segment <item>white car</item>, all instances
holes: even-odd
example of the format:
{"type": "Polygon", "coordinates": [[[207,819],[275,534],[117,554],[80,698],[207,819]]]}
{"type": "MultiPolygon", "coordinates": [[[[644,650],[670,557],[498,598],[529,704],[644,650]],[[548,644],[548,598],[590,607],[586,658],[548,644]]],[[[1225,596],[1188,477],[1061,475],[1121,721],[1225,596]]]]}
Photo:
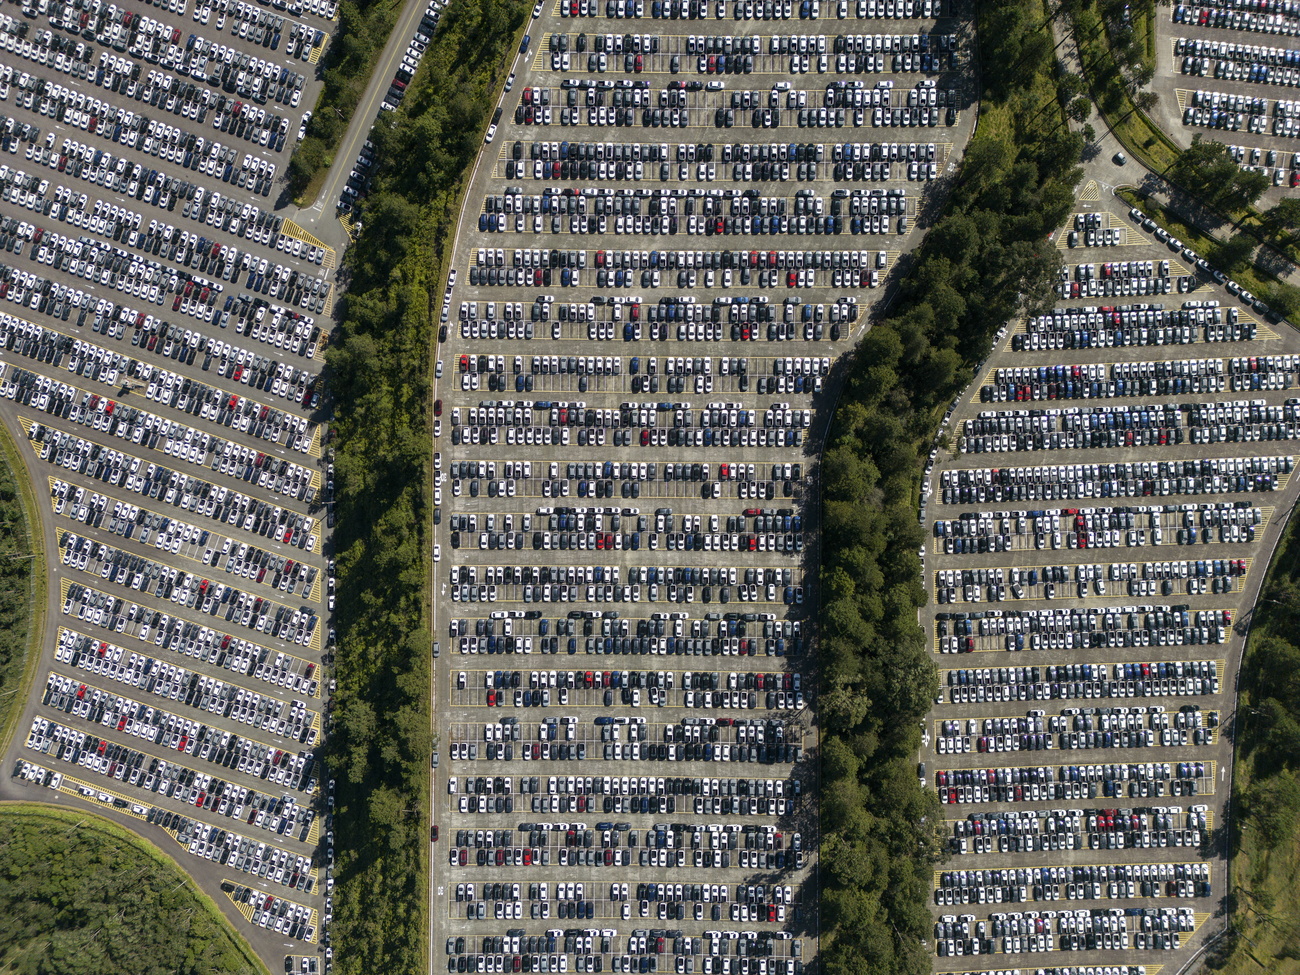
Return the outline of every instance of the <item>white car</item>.
{"type": "Polygon", "coordinates": [[[433,548],[433,558],[435,562],[440,561],[441,555],[441,549],[440,544],[435,544],[433,548]]]}

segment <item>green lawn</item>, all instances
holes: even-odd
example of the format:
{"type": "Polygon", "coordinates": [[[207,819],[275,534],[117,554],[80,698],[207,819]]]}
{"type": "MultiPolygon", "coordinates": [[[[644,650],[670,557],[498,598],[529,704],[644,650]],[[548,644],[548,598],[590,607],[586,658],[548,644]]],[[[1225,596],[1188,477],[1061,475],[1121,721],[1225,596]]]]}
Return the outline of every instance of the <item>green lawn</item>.
{"type": "Polygon", "coordinates": [[[1086,77],[1089,81],[1097,107],[1128,152],[1157,173],[1165,174],[1178,158],[1180,149],[1146,114],[1136,108],[1124,84],[1106,35],[1102,19],[1095,11],[1087,10],[1078,15],[1075,22],[1075,36],[1086,77]]]}

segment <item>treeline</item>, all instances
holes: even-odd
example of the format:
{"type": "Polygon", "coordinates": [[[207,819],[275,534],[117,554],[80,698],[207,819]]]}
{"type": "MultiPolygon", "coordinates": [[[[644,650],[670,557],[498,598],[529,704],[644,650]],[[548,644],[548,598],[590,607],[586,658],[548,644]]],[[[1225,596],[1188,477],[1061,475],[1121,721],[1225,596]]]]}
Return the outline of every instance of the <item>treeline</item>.
{"type": "Polygon", "coordinates": [[[338,492],[335,542],[339,580],[336,708],[328,748],[337,783],[337,863],[333,933],[341,975],[376,972],[413,973],[427,969],[429,892],[430,628],[431,359],[437,355],[437,311],[463,176],[474,161],[509,51],[528,7],[505,0],[458,0],[448,8],[422,69],[398,113],[386,113],[374,134],[379,156],[377,186],[365,204],[363,236],[344,258],[351,284],[343,303],[340,341],[327,354],[336,413],[333,429],[338,492]]]}
{"type": "Polygon", "coordinates": [[[136,975],[265,975],[265,970],[225,921],[174,864],[116,826],[87,813],[61,811],[24,804],[0,809],[0,970],[15,975],[102,975],[121,972],[136,975]]]}
{"type": "MultiPolygon", "coordinates": [[[[35,583],[33,568],[33,547],[27,516],[16,478],[8,460],[8,451],[0,450],[0,742],[13,713],[23,709],[25,698],[21,687],[26,669],[35,609],[32,588],[35,583]]],[[[0,438],[8,439],[8,433],[0,430],[0,438]]]]}
{"type": "MultiPolygon", "coordinates": [[[[1300,896],[1294,884],[1295,865],[1300,852],[1300,527],[1292,516],[1279,543],[1278,550],[1249,618],[1250,634],[1242,661],[1237,703],[1229,733],[1235,738],[1234,791],[1228,814],[1210,837],[1211,846],[1231,858],[1233,875],[1226,879],[1232,923],[1207,957],[1207,968],[1232,972],[1252,970],[1285,970],[1294,960],[1296,939],[1300,934],[1300,896]]],[[[1229,677],[1225,676],[1224,692],[1234,691],[1229,677]]]]}
{"type": "Polygon", "coordinates": [[[920,469],[943,411],[968,382],[996,332],[1024,309],[1051,304],[1051,285],[1062,259],[1049,238],[1071,211],[1083,138],[1068,132],[1052,76],[1052,46],[1040,0],[1001,0],[976,4],[984,91],[979,123],[940,218],[925,237],[890,318],[875,325],[847,364],[844,387],[821,469],[823,494],[820,639],[821,825],[820,866],[823,958],[830,975],[921,975],[930,971],[930,870],[941,853],[939,806],[933,790],[920,787],[916,765],[922,722],[939,685],[917,612],[925,602],[919,551],[926,542],[917,517],[920,469]]]}

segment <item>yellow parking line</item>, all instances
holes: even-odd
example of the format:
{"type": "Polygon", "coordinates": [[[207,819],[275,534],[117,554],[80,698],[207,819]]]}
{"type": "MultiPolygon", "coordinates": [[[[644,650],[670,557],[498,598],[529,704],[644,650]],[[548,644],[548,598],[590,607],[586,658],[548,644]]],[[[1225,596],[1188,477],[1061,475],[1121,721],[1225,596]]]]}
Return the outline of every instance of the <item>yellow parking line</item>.
{"type": "Polygon", "coordinates": [[[323,31],[324,37],[321,43],[315,47],[309,56],[308,63],[315,65],[318,64],[327,46],[332,35],[323,31]]]}
{"type": "Polygon", "coordinates": [[[293,220],[284,220],[280,231],[285,235],[302,241],[312,246],[319,248],[324,251],[321,267],[331,270],[336,264],[336,254],[333,248],[322,241],[293,220]]]}
{"type": "MultiPolygon", "coordinates": [[[[87,337],[83,337],[75,333],[57,328],[50,324],[38,324],[11,314],[10,317],[26,325],[40,328],[49,333],[66,337],[75,340],[79,339],[92,347],[110,353],[115,350],[103,345],[99,345],[87,337]]],[[[279,411],[295,418],[307,419],[305,417],[299,417],[286,408],[275,406],[269,403],[262,403],[245,393],[230,389],[224,389],[202,380],[196,380],[202,385],[215,390],[228,396],[234,394],[258,406],[279,411]]],[[[140,382],[130,377],[122,377],[121,385],[130,389],[142,389],[140,382]]],[[[20,361],[15,361],[14,365],[21,368],[29,368],[20,361]]],[[[164,365],[155,367],[164,371],[173,372],[164,365]]],[[[133,358],[126,352],[120,353],[128,359],[133,358]]],[[[126,402],[125,393],[118,397],[126,402]]],[[[156,401],[146,400],[151,403],[156,401]]]]}
{"type": "MultiPolygon", "coordinates": [[[[979,603],[999,607],[1005,604],[1014,605],[1022,603],[1043,601],[1054,602],[1058,599],[1078,600],[1077,582],[1072,579],[1057,585],[1066,589],[1065,595],[1060,595],[1049,601],[1046,596],[1029,594],[1020,599],[1010,598],[998,601],[991,601],[983,599],[974,600],[958,599],[953,603],[979,603]],[[1066,587],[1076,587],[1073,590],[1066,587]]],[[[1245,561],[1246,571],[1236,576],[1228,576],[1235,580],[1233,588],[1229,592],[1234,594],[1243,591],[1245,581],[1253,566],[1253,556],[1242,559],[1181,559],[1168,561],[1196,562],[1201,561],[1245,561]]],[[[965,584],[959,582],[950,588],[940,583],[941,573],[945,571],[978,571],[982,569],[991,569],[999,567],[987,567],[964,566],[956,570],[934,570],[934,589],[949,588],[963,589],[965,584]]],[[[1097,593],[1094,585],[1089,585],[1087,594],[1081,598],[1092,599],[1117,599],[1126,597],[1117,587],[1117,592],[1097,593]]],[[[1000,566],[1009,578],[1010,569],[1017,568],[1023,573],[1029,570],[1044,567],[1036,566],[1000,566]]],[[[1071,553],[1096,551],[1091,549],[1069,549],[1071,553]]],[[[1154,565],[1167,560],[1152,560],[1142,564],[1154,565]]],[[[1174,582],[1183,582],[1183,578],[1173,578],[1174,582]]],[[[1097,564],[1121,564],[1120,562],[1096,563],[1097,564]]],[[[1121,585],[1126,580],[1113,580],[1121,585]]],[[[982,589],[985,584],[972,584],[982,589]]],[[[1009,589],[1010,582],[1002,584],[1009,589]]],[[[1190,576],[1186,578],[1203,578],[1190,576]]],[[[1039,586],[1046,585],[1040,581],[1039,586]]],[[[1076,563],[1070,563],[1071,568],[1076,563]]]]}
{"type": "MultiPolygon", "coordinates": [[[[1144,861],[1140,864],[1128,864],[1128,866],[1174,866],[1188,864],[1204,864],[1209,871],[1212,866],[1207,862],[1199,859],[1150,861],[1144,861]]],[[[1085,868],[1114,866],[1117,864],[1071,864],[1037,864],[1032,869],[1036,871],[1043,869],[1070,869],[1080,866],[1085,868]]],[[[951,871],[957,867],[951,867],[947,870],[934,869],[932,873],[932,890],[940,889],[942,874],[951,871]]],[[[985,869],[999,869],[995,867],[985,869]]],[[[1183,848],[1188,850],[1192,852],[1190,848],[1183,848]]],[[[978,867],[973,869],[982,869],[978,867]]]]}
{"type": "MultiPolygon", "coordinates": [[[[1249,313],[1242,311],[1239,316],[1239,321],[1243,324],[1254,324],[1256,328],[1256,338],[1252,341],[1275,341],[1281,338],[1280,334],[1268,325],[1257,321],[1249,313]]],[[[1221,348],[1226,345],[1231,347],[1244,346],[1245,343],[1230,342],[1218,343],[1199,341],[1189,346],[1182,346],[1187,349],[1198,348],[1221,348]]],[[[1009,329],[1011,334],[1026,334],[1028,330],[1028,319],[1022,318],[1009,329]]],[[[1075,353],[1087,353],[1090,349],[1058,349],[1062,354],[1075,353]]],[[[1156,350],[1159,346],[1129,346],[1125,348],[1156,350]]],[[[1129,243],[1146,243],[1146,239],[1139,236],[1139,241],[1129,243]]],[[[1082,309],[1083,305],[1070,305],[1071,309],[1082,309]]],[[[1104,347],[1094,346],[1094,350],[1101,351],[1104,347]]],[[[1137,231],[1129,229],[1129,233],[1137,235],[1137,231]]],[[[1052,351],[1044,349],[1031,351],[1043,352],[1052,351]]],[[[1086,300],[1081,298],[1066,300],[1077,301],[1086,300]]],[[[1104,296],[1090,296],[1099,298],[1104,296]]]]}
{"type": "MultiPolygon", "coordinates": [[[[319,574],[317,578],[313,583],[310,589],[303,592],[303,598],[313,602],[320,603],[323,598],[322,585],[319,574]]],[[[59,499],[54,496],[54,490],[56,482],[62,479],[49,475],[47,479],[49,483],[51,493],[50,498],[52,511],[59,499]]],[[[202,560],[188,555],[180,556],[205,567],[205,569],[214,569],[213,579],[219,581],[219,577],[215,573],[216,566],[205,565],[202,560]]],[[[181,519],[172,518],[171,515],[163,514],[143,505],[132,505],[143,511],[164,517],[170,518],[174,521],[180,521],[181,519]]],[[[235,541],[232,536],[222,534],[208,529],[204,529],[193,522],[186,522],[184,523],[194,525],[202,530],[206,530],[211,532],[212,536],[219,538],[228,538],[233,542],[235,541]]],[[[66,505],[62,516],[71,520],[76,524],[83,524],[71,516],[68,510],[68,506],[66,505]]],[[[147,550],[155,547],[151,545],[141,546],[147,550]]],[[[258,585],[266,586],[265,582],[258,585]]],[[[234,575],[230,573],[225,573],[228,575],[234,575]]],[[[167,554],[171,554],[169,549],[167,554]]],[[[125,552],[130,550],[123,549],[125,552]]]]}
{"type": "MultiPolygon", "coordinates": [[[[40,422],[53,432],[63,433],[92,444],[96,443],[87,437],[82,436],[75,428],[71,430],[63,430],[48,422],[29,419],[22,415],[19,419],[24,431],[26,441],[33,451],[39,456],[36,446],[30,439],[30,432],[37,422],[40,422]]],[[[189,478],[190,480],[209,485],[216,492],[220,491],[221,485],[186,471],[180,467],[167,464],[158,463],[158,467],[167,469],[189,478]]],[[[319,519],[314,521],[312,535],[318,535],[319,529],[319,519]]],[[[246,494],[236,488],[226,488],[236,494],[246,494]]],[[[125,450],[120,451],[129,457],[138,456],[125,450]]],[[[313,472],[313,478],[319,478],[319,472],[313,472]]],[[[213,473],[210,468],[199,468],[213,473]]],[[[123,446],[136,446],[128,443],[123,446]]],[[[284,500],[287,504],[290,499],[286,498],[284,500]]],[[[188,460],[181,463],[188,464],[188,460]]],[[[169,458],[174,461],[178,458],[169,458]]],[[[119,449],[114,447],[109,449],[119,449]]],[[[188,465],[193,467],[198,465],[188,465]]],[[[273,500],[272,504],[277,504],[273,500]]],[[[186,510],[180,508],[176,506],[180,510],[186,510]]],[[[283,507],[286,505],[277,505],[283,507]]]]}
{"type": "MultiPolygon", "coordinates": [[[[143,696],[139,698],[128,697],[126,692],[130,689],[129,685],[117,690],[96,684],[93,680],[82,677],[81,673],[92,673],[69,667],[70,674],[64,674],[53,670],[49,671],[49,676],[58,677],[67,676],[90,689],[99,691],[111,697],[120,697],[133,703],[182,720],[196,720],[200,723],[204,723],[201,716],[205,714],[221,716],[218,712],[207,711],[196,706],[189,706],[196,712],[196,717],[188,717],[176,711],[172,711],[163,706],[154,704],[143,696]]],[[[253,737],[255,733],[270,734],[264,730],[253,725],[245,725],[246,731],[235,731],[234,734],[243,739],[271,748],[279,747],[253,737]]],[[[308,711],[312,716],[311,726],[317,730],[319,737],[320,723],[320,713],[316,711],[308,711]]],[[[234,685],[228,681],[223,682],[239,688],[243,685],[234,685]]],[[[163,703],[168,703],[170,699],[160,698],[163,703]]],[[[285,738],[285,741],[293,742],[292,738],[285,738]]],[[[111,732],[117,730],[107,726],[111,732]]],[[[61,626],[60,633],[65,630],[61,626]]]]}
{"type": "MultiPolygon", "coordinates": [[[[982,472],[989,469],[1007,469],[1007,465],[1001,465],[997,468],[992,465],[985,466],[975,466],[960,468],[955,468],[949,469],[956,473],[982,472]]],[[[1050,468],[1064,465],[1042,464],[1033,463],[1027,464],[1012,465],[1010,469],[1025,469],[1029,470],[1050,468]]],[[[1085,499],[1055,499],[1063,502],[1061,507],[1070,506],[1068,502],[1076,500],[1081,501],[1085,499]]],[[[1131,462],[1135,463],[1139,463],[1148,462],[1140,458],[1131,462]]],[[[1295,460],[1294,455],[1287,458],[1294,464],[1295,460]]],[[[1090,500],[1123,500],[1121,499],[1087,499],[1090,500]]],[[[1098,466],[1107,463],[1104,461],[1097,461],[1098,466]]],[[[1285,475],[1279,476],[1289,476],[1290,471],[1285,475]]],[[[989,502],[989,504],[993,504],[997,502],[989,502]]],[[[1279,492],[1283,488],[1278,488],[1279,492]]],[[[1258,456],[1265,456],[1261,454],[1258,456]]]]}
{"type": "MultiPolygon", "coordinates": [[[[245,920],[251,923],[254,911],[251,904],[242,902],[236,899],[233,891],[225,891],[226,895],[231,901],[237,911],[243,916],[245,920]]],[[[229,881],[232,883],[239,883],[236,881],[229,881]]],[[[244,884],[239,884],[239,886],[247,886],[244,884]]]]}
{"type": "MultiPolygon", "coordinates": [[[[957,720],[959,724],[964,725],[966,721],[973,720],[980,722],[987,720],[1020,719],[1027,716],[1022,712],[1018,714],[996,714],[980,715],[972,717],[964,717],[959,719],[947,718],[937,718],[933,719],[935,737],[941,737],[940,731],[944,722],[950,720],[957,720]]],[[[1219,714],[1218,709],[1210,709],[1200,712],[1204,714],[1219,714]]],[[[1044,720],[1063,715],[1046,714],[1044,720]]],[[[978,731],[971,734],[972,737],[977,737],[983,735],[978,731]]],[[[1011,702],[990,702],[994,704],[1006,704],[1011,702]]],[[[1150,704],[1143,704],[1144,707],[1150,708],[1150,704]]],[[[966,736],[964,731],[957,736],[966,736]]],[[[1173,714],[1178,712],[1172,712],[1166,711],[1165,713],[1173,714]]],[[[1056,703],[1054,702],[1037,702],[1040,703],[1056,703]]],[[[1015,731],[1009,734],[1017,734],[1015,731]]],[[[1026,703],[1035,703],[1033,702],[1023,702],[1026,703]]],[[[1053,732],[1044,732],[1054,734],[1053,732]]],[[[1208,728],[1205,730],[1212,730],[1208,728]]]]}
{"type": "MultiPolygon", "coordinates": [[[[1078,761],[1069,763],[1068,766],[1081,767],[1112,765],[1136,765],[1181,764],[1177,762],[1163,763],[1154,761],[1148,762],[1099,762],[1078,761]]],[[[1216,760],[1207,760],[1199,763],[1205,766],[1206,773],[1202,780],[1209,782],[1213,785],[1217,778],[1218,764],[1216,760]]],[[[1036,767],[1052,768],[1058,775],[1067,765],[1059,765],[1040,764],[1028,766],[1036,767]]],[[[970,769],[945,768],[940,771],[946,772],[969,771],[970,769]]],[[[936,786],[940,789],[963,788],[962,786],[936,786]]],[[[1189,764],[1196,764],[1200,760],[1190,760],[1189,764]]],[[[1164,781],[1180,781],[1175,779],[1163,780],[1164,781]]],[[[1056,783],[1064,781],[1058,777],[1056,783]]],[[[1196,798],[1194,797],[1172,797],[1176,798],[1196,798]]],[[[1214,794],[1211,792],[1200,795],[1214,794]]],[[[1129,779],[1123,781],[1136,781],[1129,779]]],[[[1057,754],[1057,758],[1063,757],[1057,754]]]]}
{"type": "MultiPolygon", "coordinates": [[[[266,596],[253,593],[248,594],[260,599],[265,603],[277,607],[288,609],[293,609],[286,604],[266,596]]],[[[64,540],[69,534],[75,534],[66,529],[56,529],[56,532],[59,548],[62,549],[64,540]]],[[[98,578],[104,578],[100,575],[98,570],[88,568],[80,570],[86,574],[98,578]]],[[[138,592],[142,595],[147,594],[142,590],[137,590],[127,586],[121,587],[127,589],[133,592],[138,592]]],[[[214,576],[213,580],[217,582],[222,581],[214,576]]],[[[157,564],[166,566],[166,563],[154,563],[157,564]]],[[[241,578],[241,582],[248,581],[241,578]]],[[[176,603],[179,610],[180,604],[176,603]]],[[[155,560],[149,559],[148,561],[152,562],[155,560]]],[[[183,571],[179,567],[177,571],[183,571]]],[[[231,588],[239,588],[232,585],[231,588]]],[[[190,559],[190,561],[198,561],[196,560],[190,559]]],[[[132,554],[128,552],[125,554],[132,554]]]]}
{"type": "MultiPolygon", "coordinates": [[[[988,668],[980,667],[978,668],[941,668],[938,672],[940,681],[943,686],[947,688],[947,674],[962,670],[976,669],[979,670],[988,668]]],[[[1048,701],[1026,701],[1017,703],[1046,705],[1048,703],[1054,703],[1067,704],[1066,699],[1052,699],[1048,701]]],[[[1225,671],[1226,661],[1222,659],[1214,659],[1217,669],[1217,674],[1222,675],[1225,671]]],[[[1132,663],[1135,661],[1131,660],[1115,662],[1104,662],[1102,665],[1112,669],[1116,666],[1125,663],[1132,663]]],[[[1132,649],[1151,650],[1172,649],[1174,648],[1148,647],[1132,649]]],[[[1011,666],[1035,666],[1031,663],[1017,664],[1011,666]]],[[[951,685],[954,686],[979,686],[977,685],[951,685]]],[[[1083,699],[1068,699],[1072,701],[1085,700],[1083,699]]],[[[988,702],[991,703],[1012,703],[1010,702],[988,702]]],[[[983,685],[986,686],[1001,686],[999,685],[983,685]]],[[[1158,656],[1158,654],[1153,654],[1150,656],[1158,656]]],[[[1088,699],[1091,700],[1101,700],[1099,699],[1088,699]]]]}
{"type": "Polygon", "coordinates": [[[74,777],[52,766],[43,765],[33,761],[32,765],[54,773],[62,774],[62,778],[58,791],[63,794],[76,797],[103,806],[112,806],[122,813],[144,821],[153,805],[140,802],[108,788],[74,777]],[[123,806],[114,803],[114,799],[127,804],[123,806]],[[104,794],[110,797],[107,801],[99,797],[104,794]]]}
{"type": "MultiPolygon", "coordinates": [[[[194,464],[187,459],[166,452],[159,436],[160,445],[150,448],[143,443],[137,443],[114,434],[98,430],[93,425],[77,424],[72,427],[74,434],[80,426],[86,430],[102,433],[107,437],[116,437],[123,445],[121,449],[137,448],[151,449],[169,459],[188,464],[193,467],[214,473],[218,473],[208,464],[194,464]]],[[[172,421],[159,414],[140,406],[135,406],[124,400],[113,400],[113,398],[79,386],[72,382],[63,379],[58,380],[77,392],[90,395],[97,395],[104,399],[123,405],[128,405],[142,414],[160,421],[169,423],[176,422],[187,429],[191,429],[200,434],[205,434],[199,428],[180,421],[172,421]]],[[[309,474],[309,484],[314,489],[319,490],[321,486],[321,477],[318,471],[306,468],[309,474]]],[[[218,434],[213,434],[219,439],[237,446],[241,446],[218,434]]],[[[269,450],[265,451],[249,448],[258,453],[269,453],[269,450]]]]}
{"type": "MultiPolygon", "coordinates": [[[[193,556],[179,552],[173,553],[168,549],[165,554],[170,558],[182,559],[199,567],[193,574],[213,583],[222,583],[224,575],[238,582],[238,587],[233,581],[227,584],[238,588],[248,584],[279,593],[278,588],[267,583],[258,583],[252,579],[223,572],[219,575],[214,567],[193,556]]],[[[75,533],[79,537],[89,537],[83,531],[88,527],[83,525],[81,531],[71,530],[63,528],[55,528],[59,547],[62,548],[67,535],[75,533]]],[[[304,591],[302,595],[303,599],[320,604],[321,600],[317,581],[313,581],[311,591],[304,591]]],[[[156,552],[163,552],[150,545],[140,547],[146,550],[140,557],[159,565],[168,566],[170,562],[160,562],[149,554],[150,549],[156,552]]],[[[139,554],[130,550],[104,541],[102,544],[128,555],[139,554]]],[[[284,604],[265,596],[261,596],[264,600],[280,605],[284,604]]],[[[99,574],[89,569],[85,569],[88,574],[99,574]]]]}
{"type": "MultiPolygon", "coordinates": [[[[254,891],[254,897],[263,898],[269,895],[286,902],[302,907],[306,906],[278,894],[271,894],[258,891],[253,885],[253,878],[246,875],[245,880],[229,879],[225,882],[238,887],[246,887],[254,891]]],[[[253,916],[256,910],[251,903],[244,903],[235,898],[233,891],[226,891],[223,884],[223,891],[231,901],[237,911],[251,924],[253,916]]],[[[318,910],[310,909],[307,926],[318,931],[318,910]]],[[[307,943],[317,943],[318,937],[314,932],[310,939],[302,939],[307,943]]],[[[264,929],[271,933],[276,933],[268,929],[264,929]]]]}
{"type": "MultiPolygon", "coordinates": [[[[202,775],[201,770],[195,767],[184,764],[172,758],[164,757],[172,752],[171,748],[162,746],[155,742],[149,742],[141,739],[142,747],[138,748],[133,748],[127,743],[118,742],[115,744],[121,744],[133,751],[137,752],[148,758],[155,758],[165,762],[175,768],[184,770],[196,776],[202,775]],[[146,745],[151,747],[164,754],[161,755],[154,755],[143,749],[146,745]]],[[[145,802],[141,803],[136,800],[112,791],[111,789],[98,789],[101,791],[117,797],[119,800],[127,802],[128,806],[123,807],[114,802],[120,808],[129,809],[129,803],[138,803],[144,811],[141,813],[134,813],[139,818],[143,818],[148,813],[148,807],[151,803],[145,802]]],[[[95,733],[97,729],[107,727],[93,722],[91,729],[84,734],[88,735],[106,743],[110,740],[95,733]]],[[[73,781],[78,783],[78,792],[84,797],[92,799],[80,790],[84,787],[89,787],[93,784],[88,782],[83,783],[79,780],[74,779],[73,781]]],[[[57,726],[80,732],[70,724],[57,720],[52,723],[57,726]]],[[[269,798],[273,792],[269,789],[255,789],[254,791],[269,798]]],[[[190,804],[186,802],[180,802],[182,808],[190,809],[190,804]]],[[[316,877],[316,868],[313,867],[310,872],[311,876],[316,877]]],[[[231,823],[238,823],[242,821],[232,818],[231,823]]],[[[107,728],[105,735],[115,729],[107,728]]],[[[64,714],[60,712],[56,717],[60,717],[64,714]]],[[[279,785],[273,782],[269,785],[279,785]]],[[[257,778],[250,775],[249,778],[257,778]]],[[[282,792],[284,787],[280,787],[282,792]]],[[[266,841],[270,844],[270,839],[266,841]]],[[[237,833],[233,835],[242,835],[237,833]]],[[[291,836],[285,839],[291,839],[291,836]]],[[[30,743],[30,735],[28,740],[30,743]]],[[[263,746],[270,748],[271,746],[263,746]]],[[[172,838],[176,838],[174,834],[172,838]]],[[[275,842],[283,842],[279,840],[275,842]]]]}
{"type": "MultiPolygon", "coordinates": [[[[296,660],[303,666],[299,672],[305,674],[306,668],[311,662],[288,651],[280,651],[258,643],[250,638],[239,637],[234,633],[229,634],[216,626],[217,620],[216,617],[210,625],[214,632],[244,640],[253,646],[260,648],[272,654],[279,654],[290,660],[296,660]]],[[[60,577],[60,596],[61,602],[66,602],[70,588],[74,583],[68,578],[60,577]]],[[[82,583],[76,583],[89,592],[94,592],[113,599],[120,598],[89,585],[82,583]]],[[[323,682],[318,679],[317,693],[312,696],[317,698],[321,697],[320,686],[323,682]]],[[[220,623],[228,622],[221,618],[220,623]]],[[[318,632],[322,627],[318,624],[318,632]]],[[[256,630],[249,633],[257,633],[256,630]]],[[[320,642],[314,639],[314,643],[320,642]]]]}
{"type": "MultiPolygon", "coordinates": [[[[264,841],[232,829],[225,829],[230,836],[249,841],[255,844],[265,842],[268,847],[276,849],[283,849],[275,844],[279,841],[274,833],[268,834],[273,838],[264,841]]],[[[163,828],[164,832],[168,834],[177,844],[188,850],[185,843],[180,840],[178,831],[170,828],[163,828]]],[[[307,874],[313,881],[313,890],[318,882],[319,874],[319,868],[313,866],[308,869],[307,874]]],[[[250,881],[241,885],[250,887],[258,878],[251,874],[246,874],[250,881]]],[[[194,821],[205,827],[210,825],[198,820],[194,821]]],[[[182,812],[181,815],[189,818],[187,813],[182,812]]],[[[186,804],[182,804],[182,809],[186,808],[186,804]]],[[[232,821],[238,823],[239,819],[232,821]]],[[[280,897],[277,893],[275,896],[280,897]]]]}

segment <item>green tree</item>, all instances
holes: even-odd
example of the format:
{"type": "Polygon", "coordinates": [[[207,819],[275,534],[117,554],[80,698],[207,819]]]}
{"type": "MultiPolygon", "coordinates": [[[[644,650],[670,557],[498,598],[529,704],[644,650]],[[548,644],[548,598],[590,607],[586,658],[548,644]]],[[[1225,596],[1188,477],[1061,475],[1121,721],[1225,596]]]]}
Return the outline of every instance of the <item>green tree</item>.
{"type": "Polygon", "coordinates": [[[1209,249],[1207,256],[1211,263],[1228,273],[1234,273],[1244,269],[1250,265],[1252,255],[1256,246],[1254,240],[1242,232],[1223,242],[1215,242],[1209,249]]]}
{"type": "Polygon", "coordinates": [[[1084,94],[1087,88],[1085,79],[1078,73],[1064,71],[1057,78],[1057,96],[1062,104],[1068,104],[1077,97],[1084,94]]]}
{"type": "Polygon", "coordinates": [[[1196,133],[1190,146],[1181,152],[1172,170],[1176,179],[1195,192],[1216,200],[1225,186],[1229,186],[1239,170],[1223,143],[1205,138],[1202,133],[1196,133]]]}
{"type": "Polygon", "coordinates": [[[1229,187],[1220,198],[1220,202],[1231,210],[1241,210],[1253,205],[1269,187],[1269,178],[1264,172],[1256,170],[1249,171],[1238,169],[1234,175],[1229,187]]]}
{"type": "Polygon", "coordinates": [[[1069,102],[1067,109],[1068,116],[1075,122],[1082,123],[1086,121],[1091,115],[1093,106],[1091,99],[1083,95],[1081,95],[1069,102]]]}
{"type": "Polygon", "coordinates": [[[1263,222],[1269,233],[1293,243],[1300,235],[1300,198],[1286,197],[1263,213],[1263,222]]]}
{"type": "Polygon", "coordinates": [[[57,972],[66,975],[101,975],[110,971],[144,975],[253,975],[260,970],[248,949],[224,920],[201,901],[189,880],[175,865],[92,813],[38,812],[34,806],[0,810],[0,969],[22,975],[57,972]]]}
{"type": "Polygon", "coordinates": [[[1253,204],[1268,187],[1268,178],[1261,172],[1246,172],[1240,168],[1225,145],[1219,142],[1205,139],[1197,132],[1191,145],[1181,153],[1172,170],[1175,179],[1213,204],[1233,210],[1241,209],[1253,204]]]}

